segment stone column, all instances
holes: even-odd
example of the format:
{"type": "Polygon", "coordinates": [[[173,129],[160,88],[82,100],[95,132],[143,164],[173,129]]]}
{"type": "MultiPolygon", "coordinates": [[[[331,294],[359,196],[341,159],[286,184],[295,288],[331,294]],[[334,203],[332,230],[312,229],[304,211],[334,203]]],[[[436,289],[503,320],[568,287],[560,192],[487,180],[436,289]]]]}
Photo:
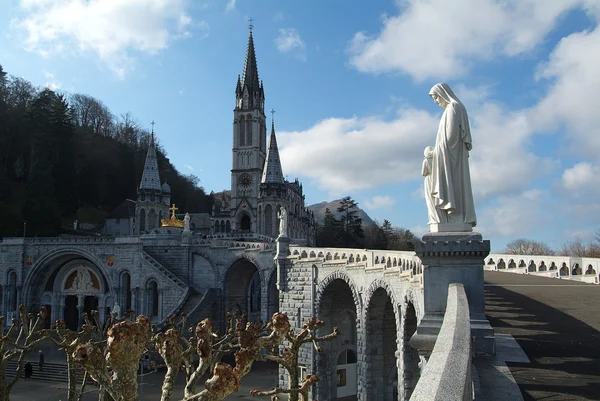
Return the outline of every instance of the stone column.
{"type": "Polygon", "coordinates": [[[495,354],[495,338],[493,330],[485,316],[483,269],[485,258],[490,252],[490,241],[482,239],[481,234],[473,232],[438,232],[425,235],[421,241],[415,244],[416,255],[421,259],[423,266],[424,315],[415,333],[409,343],[423,355],[428,357],[433,347],[443,321],[446,305],[449,283],[459,283],[463,284],[468,299],[471,323],[471,334],[474,339],[474,351],[478,354],[495,354]]]}
{"type": "Polygon", "coordinates": [[[277,269],[277,278],[276,286],[279,291],[284,291],[285,287],[284,285],[285,281],[285,267],[287,263],[287,259],[290,253],[289,249],[290,239],[286,237],[279,236],[276,240],[276,254],[275,258],[277,269]]]}

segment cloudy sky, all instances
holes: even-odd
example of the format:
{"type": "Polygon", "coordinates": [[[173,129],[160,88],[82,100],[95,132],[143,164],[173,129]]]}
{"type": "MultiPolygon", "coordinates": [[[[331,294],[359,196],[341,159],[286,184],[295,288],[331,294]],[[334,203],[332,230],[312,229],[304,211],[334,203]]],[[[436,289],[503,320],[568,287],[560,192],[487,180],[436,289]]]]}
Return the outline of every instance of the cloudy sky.
{"type": "Polygon", "coordinates": [[[267,111],[274,107],[284,173],[291,180],[297,177],[303,182],[308,204],[350,195],[375,219],[386,220],[421,234],[426,232],[427,211],[422,196],[421,164],[424,147],[434,143],[441,110],[428,96],[429,88],[441,80],[450,84],[468,109],[472,127],[471,170],[479,231],[492,241],[493,250],[502,250],[507,242],[518,237],[537,239],[556,247],[577,236],[587,241],[599,227],[600,217],[600,0],[415,0],[327,1],[173,0],[0,0],[0,62],[9,73],[62,91],[86,93],[102,100],[115,114],[130,112],[148,127],[154,119],[158,136],[172,162],[183,172],[196,174],[207,191],[229,189],[235,81],[243,66],[248,33],[248,19],[252,17],[260,78],[264,81],[267,111]]]}

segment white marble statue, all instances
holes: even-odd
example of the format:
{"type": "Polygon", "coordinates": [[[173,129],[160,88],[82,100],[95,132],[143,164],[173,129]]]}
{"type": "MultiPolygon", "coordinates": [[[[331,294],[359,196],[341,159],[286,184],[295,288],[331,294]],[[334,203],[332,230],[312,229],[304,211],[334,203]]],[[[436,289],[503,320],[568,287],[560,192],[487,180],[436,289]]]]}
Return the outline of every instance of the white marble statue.
{"type": "Polygon", "coordinates": [[[189,213],[186,213],[184,219],[184,230],[186,231],[190,231],[190,217],[189,213]]]}
{"type": "Polygon", "coordinates": [[[422,168],[422,174],[424,178],[424,195],[428,211],[428,224],[433,224],[438,223],[441,219],[440,214],[440,210],[435,207],[434,199],[432,195],[432,189],[433,185],[432,176],[432,166],[433,162],[434,148],[429,146],[424,149],[424,158],[422,168]]]}
{"type": "Polygon", "coordinates": [[[476,224],[476,219],[471,184],[469,165],[469,152],[472,147],[472,142],[467,112],[464,106],[446,83],[438,83],[432,87],[429,93],[433,100],[445,110],[439,124],[436,142],[431,159],[430,170],[430,183],[431,187],[428,191],[430,195],[425,197],[436,210],[429,211],[431,232],[448,231],[471,231],[476,224]]]}
{"type": "Polygon", "coordinates": [[[282,237],[287,237],[287,211],[285,207],[281,207],[279,214],[278,212],[279,224],[279,236],[282,237]]]}
{"type": "Polygon", "coordinates": [[[112,309],[111,314],[116,315],[117,318],[121,317],[120,316],[120,307],[116,301],[112,309]]]}

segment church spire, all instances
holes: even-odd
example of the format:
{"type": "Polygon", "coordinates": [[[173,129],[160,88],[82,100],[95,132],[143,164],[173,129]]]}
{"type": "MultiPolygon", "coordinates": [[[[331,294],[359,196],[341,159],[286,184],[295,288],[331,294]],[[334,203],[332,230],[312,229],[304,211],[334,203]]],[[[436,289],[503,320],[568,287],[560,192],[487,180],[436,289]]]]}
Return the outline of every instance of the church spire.
{"type": "Polygon", "coordinates": [[[274,116],[275,110],[271,110],[272,116],[272,128],[269,147],[268,149],[262,176],[261,183],[274,183],[283,184],[284,182],[283,174],[279,154],[275,132],[274,123],[274,116]]]}
{"type": "MultiPolygon", "coordinates": [[[[242,104],[241,108],[248,109],[258,108],[262,110],[264,107],[264,89],[259,78],[257,64],[256,56],[253,38],[253,25],[250,23],[249,27],[250,29],[243,73],[240,81],[236,87],[236,96],[238,101],[243,99],[247,94],[247,100],[242,104]]],[[[253,22],[251,18],[249,22],[253,22]]]]}
{"type": "Polygon", "coordinates": [[[152,121],[152,130],[150,144],[148,150],[144,168],[142,177],[139,188],[141,190],[154,190],[161,191],[161,186],[156,153],[154,135],[154,121],[152,121]]]}

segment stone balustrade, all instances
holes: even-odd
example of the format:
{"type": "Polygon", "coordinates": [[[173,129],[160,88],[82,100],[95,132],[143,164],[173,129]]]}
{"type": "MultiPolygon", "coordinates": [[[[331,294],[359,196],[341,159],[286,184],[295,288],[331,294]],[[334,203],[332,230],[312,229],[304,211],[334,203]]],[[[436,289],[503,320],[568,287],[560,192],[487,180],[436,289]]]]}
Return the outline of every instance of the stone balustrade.
{"type": "Polygon", "coordinates": [[[473,392],[471,374],[472,345],[469,306],[463,284],[454,283],[449,285],[446,310],[441,328],[429,360],[424,369],[410,400],[415,401],[464,401],[473,399],[473,392]]]}

